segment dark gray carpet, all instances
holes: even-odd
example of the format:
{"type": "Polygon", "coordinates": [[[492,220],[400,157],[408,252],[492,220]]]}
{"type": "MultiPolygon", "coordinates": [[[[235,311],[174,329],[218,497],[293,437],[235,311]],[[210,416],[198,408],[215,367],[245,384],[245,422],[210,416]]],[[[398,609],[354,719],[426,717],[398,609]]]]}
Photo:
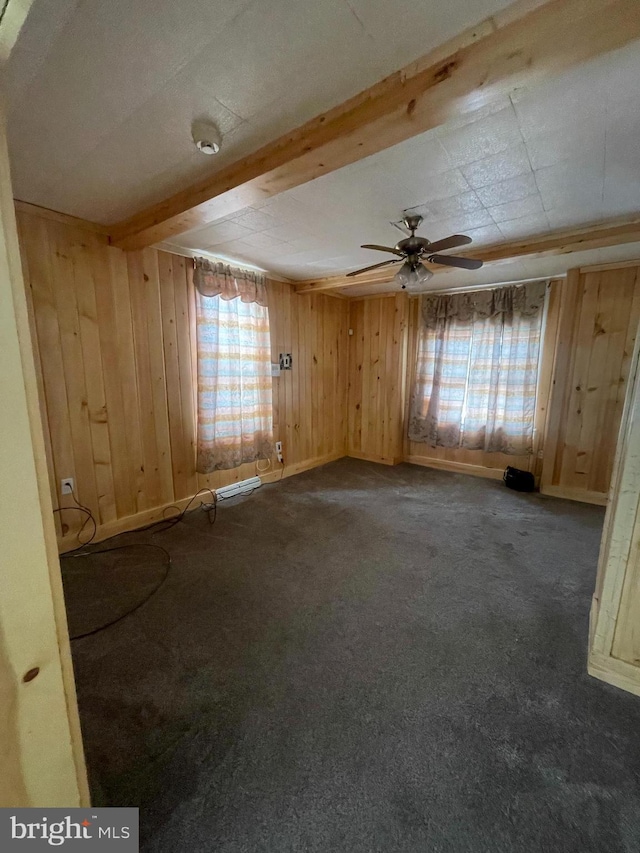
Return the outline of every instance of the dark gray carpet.
{"type": "MultiPolygon", "coordinates": [[[[80,705],[95,805],[139,805],[144,850],[156,853],[316,851],[320,853],[388,853],[416,851],[558,851],[578,853],[639,850],[640,840],[640,699],[590,678],[586,672],[587,627],[603,514],[599,508],[507,491],[501,483],[405,465],[392,468],[344,460],[259,490],[235,506],[222,505],[213,529],[201,512],[154,540],[171,549],[174,568],[161,592],[133,616],[102,634],[73,643],[80,705]]],[[[160,561],[139,557],[116,566],[112,602],[104,565],[70,586],[70,617],[83,622],[89,599],[107,609],[140,595],[160,574],[160,561]]]]}

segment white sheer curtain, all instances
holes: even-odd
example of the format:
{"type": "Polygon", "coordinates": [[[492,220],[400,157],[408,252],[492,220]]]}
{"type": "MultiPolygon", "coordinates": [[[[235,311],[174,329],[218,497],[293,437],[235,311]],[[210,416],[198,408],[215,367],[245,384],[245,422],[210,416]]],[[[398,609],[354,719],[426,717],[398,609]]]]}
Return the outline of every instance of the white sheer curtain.
{"type": "Polygon", "coordinates": [[[521,455],[532,451],[539,351],[546,282],[534,282],[529,284],[468,293],[424,297],[417,357],[416,376],[411,404],[409,434],[411,440],[429,443],[433,446],[460,447],[521,455]]]}

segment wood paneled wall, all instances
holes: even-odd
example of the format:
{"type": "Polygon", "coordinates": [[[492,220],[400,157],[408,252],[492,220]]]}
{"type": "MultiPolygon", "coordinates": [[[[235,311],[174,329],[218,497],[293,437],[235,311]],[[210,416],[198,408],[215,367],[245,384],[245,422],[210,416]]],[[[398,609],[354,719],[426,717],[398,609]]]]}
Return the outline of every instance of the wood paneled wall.
{"type": "Polygon", "coordinates": [[[522,457],[453,448],[433,448],[424,443],[410,442],[406,436],[409,403],[414,379],[420,303],[401,294],[360,298],[351,302],[350,323],[354,333],[350,340],[348,455],[394,464],[400,460],[471,474],[500,478],[507,464],[531,471],[540,479],[541,490],[547,494],[602,504],[606,503],[634,342],[640,316],[640,266],[616,265],[612,267],[570,271],[567,279],[550,282],[540,367],[533,453],[522,457]],[[399,390],[402,375],[407,375],[404,393],[399,390]],[[402,420],[400,416],[401,399],[405,400],[402,420]]]}
{"type": "MultiPolygon", "coordinates": [[[[264,472],[253,464],[203,477],[195,472],[195,316],[190,262],[185,258],[150,249],[128,254],[110,246],[99,229],[22,207],[18,215],[24,271],[33,325],[40,394],[54,507],[73,505],[73,499],[60,496],[60,479],[74,477],[78,499],[95,513],[101,537],[156,520],[170,504],[182,504],[204,485],[214,488],[259,473],[266,480],[281,476],[276,461],[264,472]]],[[[536,450],[529,458],[429,446],[406,440],[407,405],[413,382],[419,303],[400,293],[346,300],[322,294],[297,295],[289,284],[272,281],[268,284],[273,360],[283,351],[293,353],[293,368],[273,380],[275,438],[283,441],[287,475],[346,455],[392,464],[402,460],[499,478],[507,463],[539,473],[543,453],[542,489],[549,494],[603,503],[606,497],[640,306],[639,268],[627,266],[570,273],[567,282],[552,282],[547,318],[536,423],[536,450]]],[[[70,510],[57,518],[57,531],[63,548],[73,547],[83,517],[70,510]]]]}
{"type": "Polygon", "coordinates": [[[546,494],[603,504],[607,500],[631,360],[640,316],[640,267],[619,265],[609,268],[570,271],[564,287],[552,401],[541,487],[546,494]]]}
{"type": "Polygon", "coordinates": [[[456,448],[434,448],[424,443],[409,441],[406,432],[410,399],[413,385],[419,324],[420,299],[411,299],[403,293],[381,295],[351,300],[350,324],[353,334],[350,338],[348,451],[350,456],[392,464],[403,461],[488,477],[501,478],[505,467],[510,464],[538,474],[549,399],[558,323],[561,281],[555,280],[551,283],[545,328],[536,416],[534,451],[531,455],[517,456],[456,448]]]}
{"type": "MultiPolygon", "coordinates": [[[[31,311],[53,503],[55,507],[73,505],[72,498],[60,496],[60,479],[73,476],[78,500],[93,511],[102,537],[158,519],[169,504],[181,505],[203,485],[214,488],[259,473],[253,464],[203,477],[195,472],[195,335],[194,298],[189,259],[150,249],[129,254],[108,245],[104,235],[83,225],[20,208],[18,218],[24,271],[31,311]]],[[[344,456],[346,449],[347,349],[348,302],[321,294],[298,296],[288,283],[268,282],[273,360],[283,351],[293,354],[293,368],[273,380],[275,438],[283,441],[286,475],[344,456]]],[[[83,516],[70,510],[56,520],[62,548],[73,547],[83,516]]],[[[270,470],[260,472],[265,480],[281,476],[275,459],[270,470]]]]}
{"type": "Polygon", "coordinates": [[[348,437],[348,452],[350,456],[390,464],[402,462],[406,380],[408,315],[409,301],[404,292],[351,300],[350,309],[349,370],[348,437]]]}

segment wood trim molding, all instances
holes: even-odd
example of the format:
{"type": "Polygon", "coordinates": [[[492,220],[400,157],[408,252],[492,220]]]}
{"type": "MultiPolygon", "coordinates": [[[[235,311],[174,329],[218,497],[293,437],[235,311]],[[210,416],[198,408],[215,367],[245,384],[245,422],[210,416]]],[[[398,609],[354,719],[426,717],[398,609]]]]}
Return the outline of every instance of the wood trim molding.
{"type": "MultiPolygon", "coordinates": [[[[165,511],[170,508],[182,511],[195,497],[191,495],[184,498],[170,501],[138,513],[120,518],[105,524],[99,525],[92,543],[98,543],[122,533],[136,530],[147,525],[166,520],[165,511]]],[[[257,473],[263,484],[278,482],[283,479],[340,459],[346,454],[340,452],[301,461],[285,467],[284,471],[277,469],[257,473]]],[[[65,553],[78,547],[76,533],[58,539],[58,547],[60,554],[65,553]]]]}
{"type": "MultiPolygon", "coordinates": [[[[630,219],[613,221],[580,229],[562,230],[551,234],[518,241],[506,242],[457,253],[461,256],[473,257],[482,260],[485,264],[498,263],[521,257],[539,257],[551,255],[559,255],[634,242],[640,242],[640,217],[630,219]]],[[[301,281],[295,284],[295,288],[298,293],[305,293],[331,290],[337,288],[343,289],[374,284],[383,284],[391,281],[396,270],[392,268],[375,271],[358,277],[348,277],[344,275],[301,281]]],[[[442,267],[433,269],[435,275],[448,275],[452,268],[442,267]]]]}
{"type": "Polygon", "coordinates": [[[558,327],[558,332],[553,370],[553,381],[549,403],[549,412],[544,439],[544,452],[540,488],[544,494],[552,487],[559,448],[559,438],[568,398],[567,384],[575,354],[573,344],[576,325],[579,319],[575,310],[580,280],[580,273],[578,269],[569,270],[561,291],[560,313],[558,327]]]}
{"type": "Polygon", "coordinates": [[[640,17],[637,13],[637,0],[551,0],[534,8],[522,3],[496,17],[489,18],[434,51],[336,107],[238,161],[110,229],[113,244],[125,249],[141,249],[193,228],[200,227],[236,211],[354,162],[445,123],[453,117],[473,111],[518,87],[530,86],[576,65],[616,49],[640,37],[640,17]]]}
{"type": "Polygon", "coordinates": [[[580,273],[591,273],[609,271],[609,270],[626,269],[632,267],[640,267],[640,258],[619,262],[605,263],[581,267],[580,268],[580,273]]]}
{"type": "MultiPolygon", "coordinates": [[[[625,578],[629,567],[637,557],[640,487],[640,334],[636,339],[629,378],[629,383],[619,432],[614,470],[610,490],[611,497],[605,518],[596,583],[590,618],[589,672],[597,677],[615,684],[606,674],[615,671],[622,663],[631,683],[636,685],[635,692],[639,692],[640,680],[640,668],[616,660],[613,656],[614,639],[622,604],[625,578]]],[[[617,684],[631,690],[629,685],[617,684]]]]}
{"type": "Polygon", "coordinates": [[[267,472],[259,472],[259,476],[263,484],[278,482],[281,480],[330,463],[342,458],[347,454],[341,451],[310,459],[289,465],[285,465],[284,470],[280,470],[276,468],[267,472]]]}
{"type": "Polygon", "coordinates": [[[586,491],[582,489],[573,489],[555,485],[544,486],[543,484],[540,488],[540,493],[545,496],[564,499],[601,506],[606,506],[608,502],[608,495],[604,493],[598,492],[586,491]]]}
{"type": "Polygon", "coordinates": [[[404,457],[404,461],[408,463],[450,472],[482,477],[490,479],[499,480],[503,479],[504,470],[465,463],[420,456],[414,455],[408,455],[404,457]]]}
{"type": "MultiPolygon", "coordinates": [[[[373,293],[357,296],[342,295],[351,302],[358,302],[372,299],[389,298],[394,298],[397,294],[398,291],[386,291],[379,293],[373,293]]],[[[409,296],[407,293],[407,298],[416,298],[418,297],[409,296]]]]}
{"type": "Polygon", "coordinates": [[[640,677],[638,668],[629,663],[594,652],[589,655],[587,670],[589,675],[618,688],[640,696],[640,677]]]}
{"type": "Polygon", "coordinates": [[[382,464],[390,466],[394,466],[403,461],[403,457],[390,457],[380,456],[373,454],[368,454],[353,450],[350,450],[347,455],[350,458],[382,464]]]}

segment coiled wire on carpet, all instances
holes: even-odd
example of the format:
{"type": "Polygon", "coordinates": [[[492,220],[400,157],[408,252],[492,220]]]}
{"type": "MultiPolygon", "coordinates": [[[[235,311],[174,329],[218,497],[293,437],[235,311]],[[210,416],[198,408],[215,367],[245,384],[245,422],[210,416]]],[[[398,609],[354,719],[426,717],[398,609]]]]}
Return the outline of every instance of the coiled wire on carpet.
{"type": "MultiPolygon", "coordinates": [[[[54,509],[54,514],[60,514],[66,511],[76,511],[85,514],[85,519],[77,534],[78,546],[60,556],[60,560],[86,557],[134,548],[151,548],[161,552],[165,558],[165,570],[158,584],[138,603],[132,608],[96,628],[71,636],[71,640],[78,640],[98,633],[118,623],[134,613],[147,603],[162,588],[168,577],[172,563],[171,556],[168,550],[162,546],[154,543],[137,542],[97,549],[85,550],[95,537],[97,532],[97,524],[90,509],[79,503],[72,489],[71,494],[76,505],[54,509]],[[85,541],[81,543],[81,536],[90,521],[93,525],[91,536],[85,541]]],[[[197,491],[181,512],[176,505],[165,508],[164,512],[173,509],[178,510],[178,514],[158,521],[140,528],[135,532],[153,531],[151,535],[156,535],[172,528],[184,518],[187,513],[199,508],[207,512],[210,525],[214,525],[217,517],[217,505],[218,499],[214,491],[206,487],[197,491]],[[202,501],[200,505],[191,509],[193,502],[204,493],[208,493],[212,500],[206,503],[202,501]]]]}
{"type": "MultiPolygon", "coordinates": [[[[78,640],[98,633],[118,623],[138,610],[157,594],[167,580],[172,564],[171,556],[168,550],[162,546],[154,543],[137,542],[105,548],[86,550],[97,534],[97,523],[90,509],[78,501],[73,490],[70,490],[75,506],[62,507],[54,509],[54,515],[73,510],[86,516],[76,536],[79,546],[59,556],[61,561],[68,559],[78,558],[135,548],[151,548],[162,552],[165,557],[165,570],[158,584],[137,604],[131,609],[94,629],[71,636],[71,640],[78,640]],[[87,541],[81,541],[81,536],[89,523],[93,524],[93,529],[87,541]]],[[[177,515],[166,517],[138,529],[134,532],[152,531],[151,536],[165,532],[178,524],[190,512],[200,509],[206,511],[210,525],[214,525],[217,518],[217,507],[218,501],[230,498],[220,498],[211,488],[203,487],[196,492],[181,511],[175,504],[164,508],[164,514],[171,509],[177,510],[177,515]],[[192,509],[192,505],[197,498],[206,493],[211,497],[210,502],[201,501],[200,505],[192,509]]],[[[230,497],[243,497],[252,494],[256,487],[230,497]]],[[[281,473],[278,482],[284,477],[285,463],[281,459],[281,473]]]]}

